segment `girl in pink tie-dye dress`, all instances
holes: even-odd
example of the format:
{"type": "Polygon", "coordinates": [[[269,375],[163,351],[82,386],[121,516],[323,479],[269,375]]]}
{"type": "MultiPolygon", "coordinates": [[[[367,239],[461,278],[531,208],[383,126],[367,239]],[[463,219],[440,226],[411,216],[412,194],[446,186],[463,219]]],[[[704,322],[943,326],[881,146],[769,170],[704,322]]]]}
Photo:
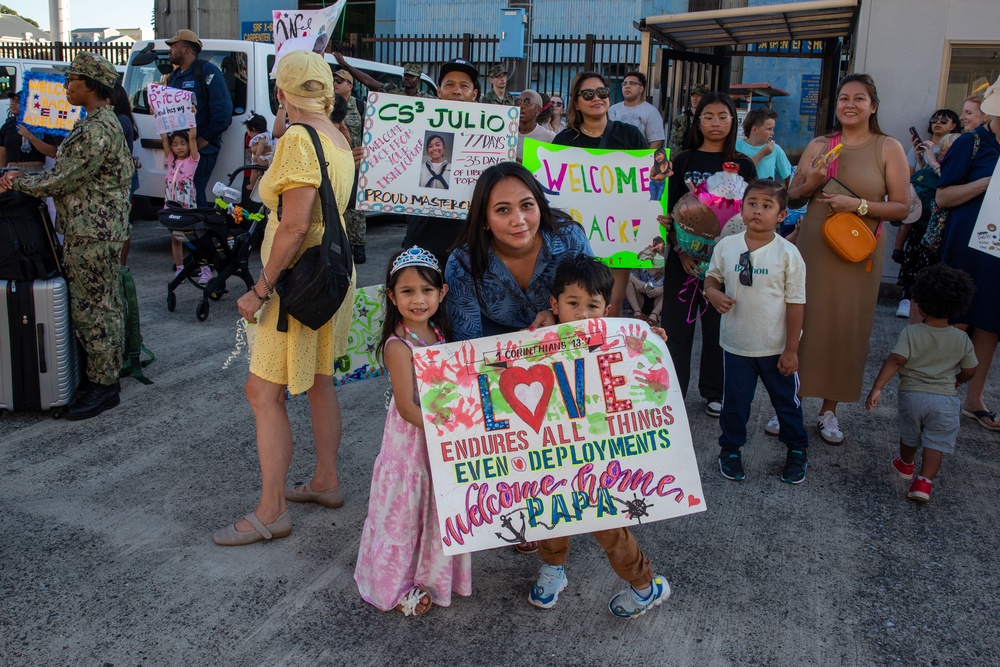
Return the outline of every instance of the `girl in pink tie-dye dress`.
{"type": "Polygon", "coordinates": [[[408,616],[425,613],[431,605],[450,606],[452,592],[466,596],[471,595],[471,555],[449,556],[443,554],[413,365],[413,348],[444,343],[451,331],[445,310],[441,305],[448,288],[433,254],[415,247],[397,254],[392,260],[386,282],[386,317],[379,349],[391,380],[393,397],[389,405],[381,449],[374,466],[368,513],[361,538],[355,577],[362,598],[384,612],[396,609],[408,616]]]}

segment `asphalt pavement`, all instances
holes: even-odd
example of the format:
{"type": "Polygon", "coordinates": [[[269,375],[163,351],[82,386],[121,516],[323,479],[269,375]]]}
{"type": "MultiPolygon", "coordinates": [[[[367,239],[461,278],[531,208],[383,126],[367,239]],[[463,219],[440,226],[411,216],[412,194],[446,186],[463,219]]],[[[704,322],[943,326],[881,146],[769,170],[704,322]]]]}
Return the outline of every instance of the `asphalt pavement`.
{"type": "MultiPolygon", "coordinates": [[[[348,501],[340,510],[293,504],[294,531],[285,539],[238,548],[217,547],[211,532],[254,509],[259,481],[252,413],[242,394],[246,364],[222,368],[235,343],[237,286],[212,307],[206,322],[195,319],[196,289],[181,287],[175,313],[166,310],[166,285],[171,276],[169,236],[152,221],[134,227],[131,262],[138,290],[145,342],[158,358],[147,370],[154,385],[124,379],[121,406],[89,421],[67,423],[44,413],[4,414],[0,423],[0,665],[596,665],[743,666],[997,665],[1000,643],[995,630],[1000,601],[994,590],[1000,568],[999,436],[964,418],[955,455],[947,456],[928,506],[906,500],[907,482],[893,476],[889,464],[896,452],[896,382],[891,383],[878,410],[869,416],[861,403],[842,405],[839,414],[848,439],[840,448],[824,445],[814,427],[819,400],[804,402],[811,443],[807,479],[797,487],[780,482],[783,448],[762,430],[772,413],[760,387],[752,410],[744,483],[727,482],[717,471],[717,426],[696,394],[686,400],[708,511],[639,527],[635,536],[674,592],[667,602],[636,621],[611,617],[606,602],[622,587],[593,538],[575,537],[567,569],[569,584],[553,610],[541,611],[526,602],[540,560],[508,548],[473,554],[473,595],[417,618],[380,612],[359,599],[353,576],[372,468],[382,437],[384,377],[338,389],[345,418],[339,466],[348,501]]],[[[404,231],[399,219],[383,218],[369,225],[368,262],[358,270],[360,286],[379,283],[404,231]]],[[[896,302],[887,288],[875,318],[866,382],[870,383],[905,322],[894,317],[896,302]]],[[[313,456],[305,397],[288,402],[296,441],[290,481],[309,479],[313,456]]],[[[995,381],[987,387],[987,404],[1000,409],[1000,392],[995,381]]]]}

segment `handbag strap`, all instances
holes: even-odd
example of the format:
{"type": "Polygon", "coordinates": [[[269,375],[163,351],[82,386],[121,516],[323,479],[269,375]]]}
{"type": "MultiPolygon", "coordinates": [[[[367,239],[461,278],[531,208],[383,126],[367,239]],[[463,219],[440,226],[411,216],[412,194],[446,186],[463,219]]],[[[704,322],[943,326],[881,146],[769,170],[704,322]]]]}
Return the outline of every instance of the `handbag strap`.
{"type": "MultiPolygon", "coordinates": [[[[841,132],[835,132],[830,136],[828,143],[827,151],[832,150],[836,145],[840,143],[841,136],[841,132]]],[[[827,170],[827,174],[828,178],[836,178],[838,171],[837,167],[839,160],[834,160],[833,163],[828,165],[827,170]]]]}
{"type": "MultiPolygon", "coordinates": [[[[315,150],[321,174],[321,180],[319,191],[322,210],[321,220],[324,226],[324,232],[320,247],[320,255],[325,261],[329,261],[328,248],[335,243],[332,225],[327,225],[327,219],[339,222],[340,218],[340,213],[329,176],[328,169],[329,165],[326,160],[319,135],[316,129],[309,125],[302,123],[295,123],[291,126],[297,125],[303,127],[309,135],[315,150]]],[[[279,301],[279,311],[276,329],[280,332],[287,332],[287,312],[284,301],[279,301]]],[[[279,194],[279,208],[281,202],[279,194]]],[[[339,252],[344,252],[343,247],[339,252]]]]}
{"type": "Polygon", "coordinates": [[[609,119],[602,134],[598,149],[604,149],[608,148],[612,132],[614,127],[618,121],[609,119]]]}

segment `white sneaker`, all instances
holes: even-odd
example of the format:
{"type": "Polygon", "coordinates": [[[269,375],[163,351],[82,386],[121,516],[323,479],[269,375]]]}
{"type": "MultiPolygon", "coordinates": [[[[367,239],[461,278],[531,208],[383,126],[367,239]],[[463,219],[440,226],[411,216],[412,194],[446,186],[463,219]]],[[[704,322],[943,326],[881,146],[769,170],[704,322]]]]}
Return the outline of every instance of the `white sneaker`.
{"type": "Polygon", "coordinates": [[[709,401],[706,405],[706,414],[711,417],[716,418],[720,417],[722,408],[722,403],[718,401],[709,401]]]}
{"type": "Polygon", "coordinates": [[[212,271],[210,267],[206,265],[202,265],[200,268],[200,272],[198,281],[197,281],[199,285],[206,285],[213,277],[212,271]]]}
{"type": "Polygon", "coordinates": [[[898,318],[908,319],[910,315],[910,311],[911,303],[909,299],[902,299],[899,303],[895,316],[898,318]]]}
{"type": "Polygon", "coordinates": [[[832,411],[827,411],[821,415],[817,426],[820,430],[821,439],[829,445],[840,445],[844,439],[844,435],[839,426],[838,421],[835,415],[832,411]]]}
{"type": "Polygon", "coordinates": [[[777,416],[775,415],[768,421],[764,428],[765,434],[771,436],[778,436],[780,431],[779,421],[777,416]]]}

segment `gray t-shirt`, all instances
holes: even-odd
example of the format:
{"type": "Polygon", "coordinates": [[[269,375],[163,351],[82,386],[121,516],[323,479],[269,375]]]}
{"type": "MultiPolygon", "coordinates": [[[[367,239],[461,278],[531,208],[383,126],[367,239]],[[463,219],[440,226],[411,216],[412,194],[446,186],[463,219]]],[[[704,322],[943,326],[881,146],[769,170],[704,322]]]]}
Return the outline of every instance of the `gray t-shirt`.
{"type": "Polygon", "coordinates": [[[943,327],[934,327],[919,323],[906,326],[901,332],[892,352],[908,359],[899,370],[900,380],[899,392],[921,392],[951,396],[956,395],[955,382],[956,368],[971,368],[978,365],[971,341],[967,333],[951,326],[943,327]]]}
{"type": "Polygon", "coordinates": [[[665,135],[662,118],[656,108],[648,102],[643,102],[639,105],[632,107],[627,107],[623,101],[612,106],[609,111],[609,118],[635,126],[643,132],[647,142],[664,141],[665,135]]]}

